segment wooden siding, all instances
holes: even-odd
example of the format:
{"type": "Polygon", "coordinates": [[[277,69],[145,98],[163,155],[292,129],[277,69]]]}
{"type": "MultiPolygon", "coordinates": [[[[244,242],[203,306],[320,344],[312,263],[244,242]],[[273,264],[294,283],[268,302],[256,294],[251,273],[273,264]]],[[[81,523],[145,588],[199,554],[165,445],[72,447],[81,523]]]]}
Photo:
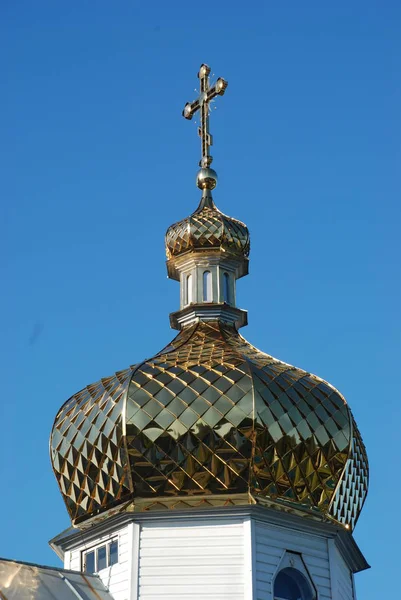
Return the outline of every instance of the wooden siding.
{"type": "Polygon", "coordinates": [[[338,600],[332,598],[327,540],[323,537],[267,524],[256,520],[254,529],[256,553],[255,558],[255,585],[256,589],[255,600],[272,600],[272,580],[286,550],[301,553],[304,562],[317,589],[319,600],[338,600]]]}
{"type": "Polygon", "coordinates": [[[346,564],[337,548],[333,544],[331,548],[331,559],[333,575],[332,574],[333,600],[354,600],[354,590],[352,574],[346,564]]]}
{"type": "Polygon", "coordinates": [[[140,518],[113,530],[109,525],[102,530],[108,532],[95,540],[85,543],[85,537],[94,538],[91,532],[77,532],[75,539],[75,550],[65,552],[65,568],[80,571],[82,552],[104,543],[117,536],[119,540],[119,563],[103,570],[98,574],[116,600],[272,600],[272,582],[279,568],[289,564],[308,573],[318,592],[318,600],[355,600],[352,574],[336,544],[332,531],[310,527],[305,520],[305,528],[294,520],[266,522],[263,514],[257,515],[207,516],[199,515],[189,515],[140,518]],[[287,554],[293,552],[298,556],[287,554]]]}
{"type": "Polygon", "coordinates": [[[193,519],[185,522],[169,522],[164,525],[148,523],[143,525],[141,529],[139,555],[139,600],[146,600],[193,600],[244,600],[245,586],[244,563],[244,525],[242,520],[222,521],[215,520],[208,522],[202,519],[193,519]]]}

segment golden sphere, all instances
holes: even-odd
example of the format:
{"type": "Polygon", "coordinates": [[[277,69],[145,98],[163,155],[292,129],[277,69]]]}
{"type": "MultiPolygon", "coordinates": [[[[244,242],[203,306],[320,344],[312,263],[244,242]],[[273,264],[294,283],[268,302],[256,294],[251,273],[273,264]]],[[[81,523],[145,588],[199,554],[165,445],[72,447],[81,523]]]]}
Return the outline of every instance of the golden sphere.
{"type": "Polygon", "coordinates": [[[208,168],[201,168],[198,173],[196,182],[199,189],[207,189],[212,190],[216,187],[218,178],[217,179],[217,174],[212,168],[206,167],[208,168]]]}

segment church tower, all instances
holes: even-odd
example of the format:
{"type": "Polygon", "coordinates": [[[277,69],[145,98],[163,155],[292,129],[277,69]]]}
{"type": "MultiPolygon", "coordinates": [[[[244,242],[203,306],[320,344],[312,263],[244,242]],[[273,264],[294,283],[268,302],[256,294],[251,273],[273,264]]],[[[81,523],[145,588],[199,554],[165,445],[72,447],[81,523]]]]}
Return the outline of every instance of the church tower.
{"type": "Polygon", "coordinates": [[[223,96],[228,83],[220,77],[212,87],[209,82],[210,67],[199,67],[200,96],[185,106],[183,116],[189,120],[199,110],[202,155],[196,182],[202,193],[199,205],[190,216],[170,226],[166,234],[167,269],[169,277],[180,283],[180,309],[169,317],[177,336],[156,355],[88,386],[71,397],[57,412],[49,444],[54,472],[73,525],[50,542],[67,569],[99,574],[115,600],[355,600],[354,574],[369,567],[351,535],[368,491],[368,464],[364,444],[345,398],[331,385],[316,376],[281,361],[255,348],[237,331],[247,323],[247,313],[236,306],[236,280],[248,274],[250,235],[245,224],[221,213],[211,197],[218,180],[210,156],[209,104],[217,95],[223,96]]]}

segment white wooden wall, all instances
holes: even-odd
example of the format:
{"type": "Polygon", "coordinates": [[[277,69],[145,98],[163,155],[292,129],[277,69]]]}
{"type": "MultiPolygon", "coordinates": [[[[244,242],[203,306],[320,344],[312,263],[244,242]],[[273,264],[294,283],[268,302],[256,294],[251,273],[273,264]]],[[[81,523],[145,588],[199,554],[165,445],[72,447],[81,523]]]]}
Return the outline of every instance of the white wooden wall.
{"type": "Polygon", "coordinates": [[[329,543],[329,551],[332,575],[332,580],[333,600],[349,600],[354,598],[354,593],[353,576],[345,563],[340,553],[331,540],[329,543]]]}
{"type": "Polygon", "coordinates": [[[130,600],[131,574],[132,564],[131,566],[130,557],[132,553],[132,525],[128,525],[119,531],[99,537],[96,541],[81,545],[72,551],[65,554],[64,567],[73,570],[81,571],[81,562],[82,552],[118,536],[119,552],[119,562],[111,567],[99,571],[99,576],[105,585],[113,596],[114,600],[130,600]]]}
{"type": "Polygon", "coordinates": [[[318,591],[318,600],[353,600],[352,586],[346,586],[345,581],[351,582],[351,576],[349,571],[341,557],[340,553],[336,549],[336,557],[342,564],[341,572],[343,595],[332,594],[331,567],[337,576],[337,562],[332,566],[329,557],[328,539],[325,537],[297,531],[256,521],[254,527],[256,551],[255,580],[256,595],[254,600],[272,600],[272,581],[285,550],[301,553],[303,560],[318,591]]]}
{"type": "Polygon", "coordinates": [[[152,519],[126,525],[119,530],[99,537],[95,542],[80,543],[77,535],[75,550],[65,552],[65,568],[81,571],[81,552],[117,536],[119,540],[119,563],[101,571],[99,575],[115,600],[272,600],[272,581],[286,552],[294,552],[301,555],[304,564],[318,592],[318,600],[355,600],[352,575],[333,539],[328,535],[303,531],[283,525],[265,522],[259,518],[232,516],[231,518],[207,517],[152,519]]]}
{"type": "Polygon", "coordinates": [[[245,526],[243,520],[222,521],[212,520],[209,524],[206,520],[195,519],[185,522],[169,522],[165,526],[155,523],[142,524],[140,538],[139,561],[139,600],[244,600],[246,577],[244,571],[245,526]]]}

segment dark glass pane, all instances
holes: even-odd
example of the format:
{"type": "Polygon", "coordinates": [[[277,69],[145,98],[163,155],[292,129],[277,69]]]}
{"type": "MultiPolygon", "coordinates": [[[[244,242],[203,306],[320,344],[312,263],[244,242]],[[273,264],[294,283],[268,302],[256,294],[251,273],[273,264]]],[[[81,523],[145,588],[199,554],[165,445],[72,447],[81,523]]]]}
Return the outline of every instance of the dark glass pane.
{"type": "Polygon", "coordinates": [[[230,303],[229,284],[229,277],[228,273],[224,273],[223,278],[223,288],[224,300],[226,303],[230,303]]]}
{"type": "Polygon", "coordinates": [[[97,549],[97,571],[99,571],[105,568],[106,568],[107,564],[106,551],[106,546],[102,546],[97,549]]]}
{"type": "Polygon", "coordinates": [[[92,551],[87,553],[84,556],[84,571],[91,574],[95,572],[95,555],[94,551],[92,551]]]}
{"type": "Polygon", "coordinates": [[[110,565],[114,565],[114,564],[118,563],[118,542],[119,541],[115,540],[111,542],[110,547],[110,565]]]}
{"type": "Polygon", "coordinates": [[[298,585],[293,578],[284,572],[280,572],[277,576],[275,581],[274,588],[274,594],[275,598],[282,600],[302,600],[302,593],[298,585]]]}
{"type": "Polygon", "coordinates": [[[193,302],[192,291],[192,276],[191,274],[187,276],[186,280],[185,299],[185,304],[189,304],[193,302]]]}

